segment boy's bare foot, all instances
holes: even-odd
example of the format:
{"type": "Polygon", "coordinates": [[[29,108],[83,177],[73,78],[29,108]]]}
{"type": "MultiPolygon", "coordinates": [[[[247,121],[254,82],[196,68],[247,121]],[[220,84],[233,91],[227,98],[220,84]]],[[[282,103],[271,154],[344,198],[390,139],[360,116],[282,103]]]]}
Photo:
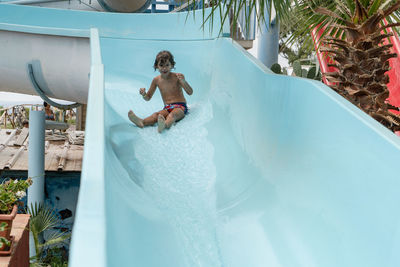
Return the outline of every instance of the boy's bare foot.
{"type": "Polygon", "coordinates": [[[128,117],[131,122],[132,122],[137,126],[141,128],[143,128],[144,127],[143,120],[136,116],[136,115],[131,109],[128,113],[128,117]]]}
{"type": "Polygon", "coordinates": [[[158,114],[158,132],[161,133],[166,127],[165,119],[163,115],[162,117],[161,113],[159,116],[158,114]]]}

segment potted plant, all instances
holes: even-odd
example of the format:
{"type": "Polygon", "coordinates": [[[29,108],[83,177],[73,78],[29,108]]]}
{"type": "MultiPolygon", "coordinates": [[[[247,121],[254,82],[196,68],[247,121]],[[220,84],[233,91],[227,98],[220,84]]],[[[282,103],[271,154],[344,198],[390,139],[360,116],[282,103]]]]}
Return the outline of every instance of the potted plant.
{"type": "MultiPolygon", "coordinates": [[[[4,237],[0,237],[0,255],[3,256],[7,256],[11,254],[11,247],[14,240],[14,237],[10,237],[12,238],[9,240],[8,239],[4,237]]],[[[4,231],[8,228],[8,224],[6,222],[2,222],[1,224],[0,222],[0,231],[4,231]]]]}
{"type": "Polygon", "coordinates": [[[8,225],[5,227],[0,227],[0,239],[2,237],[10,241],[10,234],[12,226],[12,223],[17,213],[18,209],[18,205],[19,200],[26,196],[26,189],[32,184],[32,180],[33,179],[29,178],[25,180],[21,180],[15,179],[16,180],[9,179],[5,181],[0,184],[0,226],[4,223],[8,225]]]}

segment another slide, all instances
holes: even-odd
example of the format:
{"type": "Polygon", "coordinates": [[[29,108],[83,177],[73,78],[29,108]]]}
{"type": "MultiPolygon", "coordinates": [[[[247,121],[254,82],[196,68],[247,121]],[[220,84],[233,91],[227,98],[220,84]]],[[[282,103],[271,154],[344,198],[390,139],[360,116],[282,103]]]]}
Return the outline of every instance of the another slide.
{"type": "Polygon", "coordinates": [[[34,93],[25,70],[27,62],[36,61],[36,74],[47,87],[49,95],[88,103],[84,160],[76,219],[74,224],[70,262],[71,267],[91,266],[188,267],[200,266],[209,267],[355,267],[397,267],[400,263],[399,163],[400,159],[400,141],[395,135],[321,83],[310,80],[273,74],[227,36],[226,27],[219,36],[219,25],[201,30],[202,13],[144,15],[68,11],[0,5],[0,43],[5,45],[10,40],[1,37],[10,33],[34,39],[31,50],[21,51],[10,45],[0,55],[12,55],[16,61],[0,59],[1,90],[34,93]],[[146,103],[138,93],[140,87],[148,87],[156,73],[152,67],[156,54],[161,50],[170,50],[175,57],[177,72],[183,73],[195,92],[188,97],[189,114],[169,130],[158,135],[156,127],[137,128],[128,119],[127,114],[130,108],[143,117],[163,107],[159,93],[146,103]],[[62,80],[66,76],[87,78],[90,71],[90,79],[79,92],[88,85],[88,97],[74,93],[71,79],[62,80]],[[56,55],[42,55],[39,47],[46,48],[54,39],[69,43],[56,55]],[[78,51],[87,51],[86,57],[74,58],[78,51]],[[19,76],[20,86],[12,85],[19,76]]]}

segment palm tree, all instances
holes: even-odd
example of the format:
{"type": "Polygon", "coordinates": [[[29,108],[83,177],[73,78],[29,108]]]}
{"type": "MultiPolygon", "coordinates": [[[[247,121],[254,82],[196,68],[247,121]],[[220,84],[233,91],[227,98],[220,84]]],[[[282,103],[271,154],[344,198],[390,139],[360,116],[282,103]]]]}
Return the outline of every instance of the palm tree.
{"type": "Polygon", "coordinates": [[[398,56],[390,51],[392,46],[387,40],[392,34],[387,32],[386,29],[398,26],[398,10],[400,6],[400,1],[383,1],[379,0],[369,1],[363,0],[337,1],[322,1],[316,5],[301,6],[307,8],[312,17],[309,21],[314,20],[310,27],[325,27],[325,34],[321,40],[324,47],[320,50],[331,55],[335,62],[329,66],[335,67],[337,71],[325,74],[328,81],[333,83],[332,88],[337,92],[391,130],[396,131],[400,130],[400,116],[390,112],[390,109],[398,109],[386,102],[389,95],[387,85],[389,78],[386,73],[389,69],[389,59],[398,56]]]}
{"type": "MultiPolygon", "coordinates": [[[[37,267],[45,266],[49,266],[49,262],[45,263],[44,260],[45,260],[44,253],[45,255],[45,250],[52,246],[61,244],[70,238],[70,234],[56,231],[50,232],[48,236],[46,241],[43,240],[43,235],[46,231],[53,230],[61,224],[59,217],[56,214],[54,209],[46,205],[40,204],[35,202],[35,204],[31,203],[30,208],[29,206],[26,212],[32,216],[29,222],[29,228],[33,238],[36,256],[31,257],[31,262],[30,266],[37,267]]],[[[67,266],[64,264],[60,264],[60,266],[67,266]]],[[[57,262],[63,260],[57,259],[57,262]]],[[[54,266],[52,262],[50,266],[54,266]]]]}
{"type": "Polygon", "coordinates": [[[400,116],[390,113],[390,109],[398,109],[385,101],[389,95],[387,87],[389,79],[386,73],[389,69],[389,59],[398,56],[390,50],[392,44],[385,42],[391,34],[386,32],[387,27],[393,28],[400,25],[399,0],[271,0],[227,0],[223,1],[217,0],[208,19],[213,18],[213,12],[220,12],[220,8],[224,3],[228,8],[223,12],[222,21],[226,20],[230,9],[232,13],[234,22],[240,11],[247,3],[255,9],[259,23],[263,22],[266,12],[271,12],[271,6],[274,6],[280,19],[293,22],[300,26],[289,41],[294,41],[306,37],[311,48],[312,40],[309,30],[325,28],[324,33],[320,41],[323,46],[322,50],[330,54],[335,62],[332,66],[336,67],[338,71],[326,74],[326,78],[335,84],[331,88],[393,131],[400,131],[400,116]]]}

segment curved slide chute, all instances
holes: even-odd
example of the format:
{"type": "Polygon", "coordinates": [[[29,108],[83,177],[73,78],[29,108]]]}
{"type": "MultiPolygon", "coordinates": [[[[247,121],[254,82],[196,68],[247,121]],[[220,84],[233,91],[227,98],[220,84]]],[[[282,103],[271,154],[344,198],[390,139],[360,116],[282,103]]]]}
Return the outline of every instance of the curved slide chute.
{"type": "Polygon", "coordinates": [[[43,0],[0,0],[0,4],[9,4],[28,5],[45,7],[49,8],[70,9],[80,10],[95,11],[119,12],[126,13],[140,13],[145,11],[151,4],[151,0],[93,0],[81,0],[65,1],[43,0]]]}
{"type": "MultiPolygon", "coordinates": [[[[61,80],[62,75],[68,75],[69,62],[79,59],[52,56],[47,61],[38,55],[25,61],[38,60],[41,64],[44,78],[54,96],[88,103],[85,149],[80,191],[72,238],[70,266],[155,266],[298,267],[336,266],[397,267],[400,262],[400,217],[398,211],[400,181],[397,168],[400,157],[400,142],[395,135],[321,83],[305,79],[273,74],[230,39],[218,35],[220,25],[214,25],[213,31],[201,29],[201,12],[188,17],[184,14],[136,15],[63,11],[13,6],[0,6],[0,33],[27,34],[33,38],[66,38],[71,44],[81,37],[90,56],[85,54],[84,69],[76,74],[83,79],[81,87],[67,89],[69,80],[61,80]],[[127,111],[132,108],[141,117],[163,107],[160,96],[156,94],[150,102],[144,102],[137,89],[147,86],[156,74],[152,68],[156,53],[165,48],[175,55],[176,71],[184,73],[194,89],[194,94],[188,98],[190,113],[168,131],[158,135],[155,127],[139,129],[128,122],[127,111]],[[89,87],[89,96],[72,97],[85,86],[89,87]],[[56,60],[62,69],[47,67],[56,60]],[[86,79],[88,69],[90,73],[89,86],[86,79]]],[[[23,74],[22,58],[18,64],[1,60],[1,67],[9,76],[18,75],[22,87],[13,86],[11,78],[6,85],[17,92],[31,92],[23,74]]],[[[8,52],[18,58],[20,51],[10,46],[8,52]]],[[[75,46],[66,46],[65,51],[74,51],[75,46]]]]}

